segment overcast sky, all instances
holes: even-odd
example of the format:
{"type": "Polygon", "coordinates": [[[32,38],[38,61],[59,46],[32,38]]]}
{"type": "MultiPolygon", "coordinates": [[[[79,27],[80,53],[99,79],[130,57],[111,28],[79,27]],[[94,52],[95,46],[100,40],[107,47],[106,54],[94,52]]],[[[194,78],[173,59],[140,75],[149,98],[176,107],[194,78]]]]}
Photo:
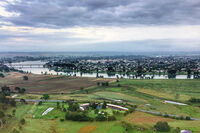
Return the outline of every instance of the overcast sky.
{"type": "Polygon", "coordinates": [[[0,0],[0,51],[138,51],[200,51],[200,0],[0,0]]]}

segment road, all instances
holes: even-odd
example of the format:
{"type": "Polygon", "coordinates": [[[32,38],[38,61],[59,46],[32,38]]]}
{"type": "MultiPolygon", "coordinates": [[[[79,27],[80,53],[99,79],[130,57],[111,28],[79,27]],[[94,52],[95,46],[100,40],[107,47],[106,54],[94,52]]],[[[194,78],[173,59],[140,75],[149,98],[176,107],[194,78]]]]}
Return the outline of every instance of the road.
{"type": "MultiPolygon", "coordinates": [[[[156,115],[160,115],[160,113],[158,112],[150,111],[139,109],[134,109],[137,111],[148,113],[156,115]]],[[[177,117],[181,117],[179,115],[169,114],[167,114],[171,117],[175,117],[173,116],[177,117]]],[[[200,121],[200,118],[191,118],[191,120],[195,120],[200,121]]],[[[164,115],[163,113],[162,115],[164,115]]]]}
{"type": "MultiPolygon", "coordinates": [[[[46,102],[62,102],[66,100],[50,100],[36,99],[25,99],[26,102],[41,102],[39,101],[46,102]]],[[[20,99],[15,99],[16,102],[20,102],[20,99]]]]}

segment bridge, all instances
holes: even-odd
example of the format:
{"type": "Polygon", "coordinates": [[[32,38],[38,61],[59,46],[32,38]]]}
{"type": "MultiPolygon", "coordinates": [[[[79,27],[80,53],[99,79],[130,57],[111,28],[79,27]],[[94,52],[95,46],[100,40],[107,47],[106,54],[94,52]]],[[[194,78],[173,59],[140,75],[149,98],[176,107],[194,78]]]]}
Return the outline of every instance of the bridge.
{"type": "Polygon", "coordinates": [[[43,68],[43,65],[45,64],[5,64],[9,67],[14,68],[43,68]]]}

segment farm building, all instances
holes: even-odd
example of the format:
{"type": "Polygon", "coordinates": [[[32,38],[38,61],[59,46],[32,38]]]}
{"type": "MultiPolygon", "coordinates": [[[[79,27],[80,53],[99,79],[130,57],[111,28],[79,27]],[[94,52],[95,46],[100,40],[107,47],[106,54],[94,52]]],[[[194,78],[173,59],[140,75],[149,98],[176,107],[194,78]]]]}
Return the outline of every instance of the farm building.
{"type": "Polygon", "coordinates": [[[107,107],[114,109],[125,111],[128,111],[128,108],[127,108],[120,106],[112,104],[107,104],[107,107]]]}
{"type": "Polygon", "coordinates": [[[86,104],[80,104],[80,108],[81,110],[85,110],[86,108],[87,107],[91,104],[87,103],[84,103],[86,104]]]}
{"type": "MultiPolygon", "coordinates": [[[[107,107],[118,110],[124,111],[128,111],[128,108],[123,107],[118,105],[111,104],[107,104],[107,107]]],[[[91,104],[87,103],[84,103],[86,104],[80,104],[80,108],[81,110],[85,110],[86,108],[87,107],[91,104]]],[[[97,105],[98,109],[100,109],[99,106],[98,107],[97,105]]],[[[102,104],[102,103],[101,102],[101,104],[102,104]]]]}

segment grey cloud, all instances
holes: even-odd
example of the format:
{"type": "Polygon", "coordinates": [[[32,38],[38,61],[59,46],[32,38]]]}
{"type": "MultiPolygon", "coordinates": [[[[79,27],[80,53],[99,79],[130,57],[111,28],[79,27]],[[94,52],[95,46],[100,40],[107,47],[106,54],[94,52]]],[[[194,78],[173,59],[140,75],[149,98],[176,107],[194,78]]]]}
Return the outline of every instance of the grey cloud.
{"type": "Polygon", "coordinates": [[[22,1],[12,4],[8,4],[6,7],[7,11],[20,13],[20,16],[15,17],[3,18],[0,16],[3,20],[11,22],[15,25],[29,26],[36,27],[53,27],[58,28],[76,26],[120,26],[141,25],[159,25],[182,24],[189,24],[191,25],[200,24],[200,0],[136,0],[20,0],[22,1]]]}

